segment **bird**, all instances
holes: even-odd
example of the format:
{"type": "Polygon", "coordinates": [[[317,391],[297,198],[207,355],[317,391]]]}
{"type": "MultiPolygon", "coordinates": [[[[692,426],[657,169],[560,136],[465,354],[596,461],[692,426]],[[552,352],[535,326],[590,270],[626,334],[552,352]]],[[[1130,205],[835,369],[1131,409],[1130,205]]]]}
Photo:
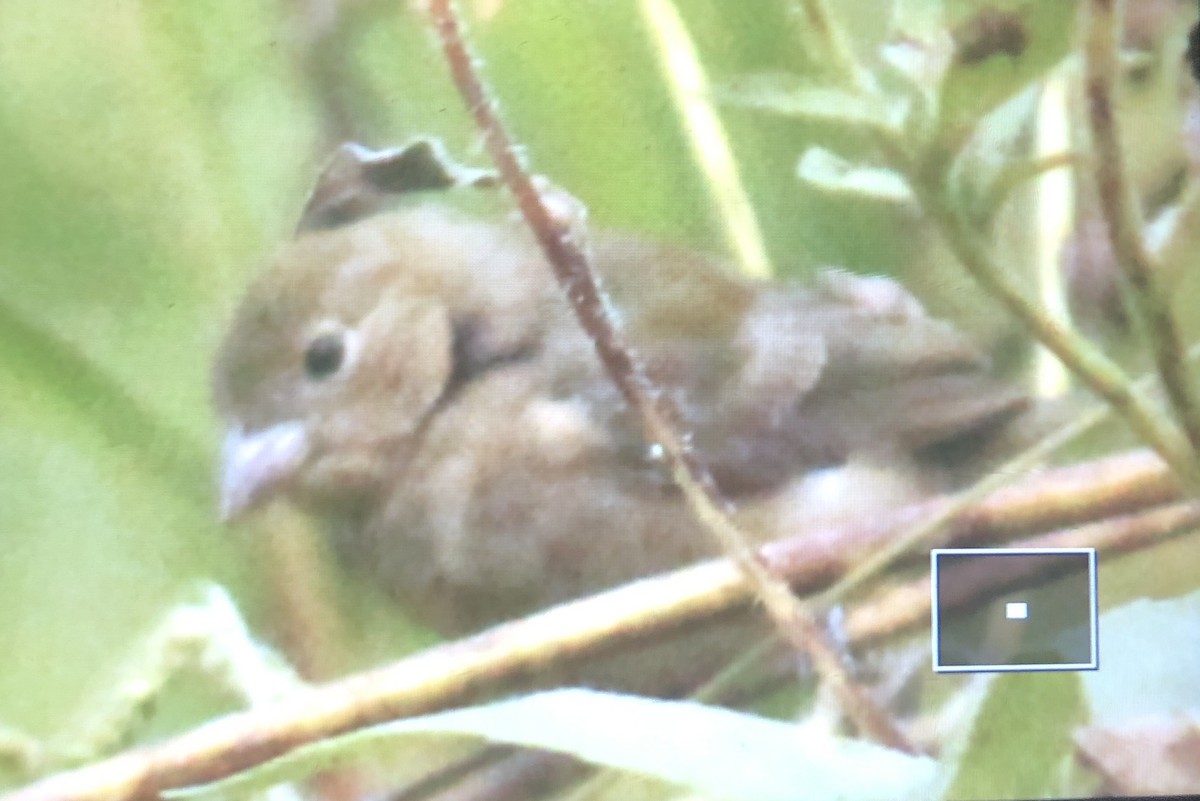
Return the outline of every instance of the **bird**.
{"type": "MultiPolygon", "coordinates": [[[[318,521],[347,571],[380,587],[409,617],[446,637],[455,637],[632,580],[719,555],[688,509],[656,444],[644,441],[641,425],[605,372],[528,229],[511,214],[480,215],[424,193],[392,208],[334,219],[301,230],[248,286],[217,352],[212,376],[215,408],[224,426],[219,488],[222,517],[234,519],[273,499],[283,499],[318,521]]],[[[993,374],[987,357],[950,323],[932,317],[896,280],[827,268],[808,283],[746,278],[720,257],[622,232],[596,231],[587,243],[608,305],[655,389],[673,400],[684,437],[756,544],[794,534],[823,515],[883,507],[963,483],[974,453],[1019,418],[1031,401],[1021,389],[993,374]]],[[[676,667],[584,673],[588,683],[659,694],[681,693],[695,682],[695,660],[683,658],[676,667]]],[[[692,653],[712,651],[705,640],[692,653]]]]}

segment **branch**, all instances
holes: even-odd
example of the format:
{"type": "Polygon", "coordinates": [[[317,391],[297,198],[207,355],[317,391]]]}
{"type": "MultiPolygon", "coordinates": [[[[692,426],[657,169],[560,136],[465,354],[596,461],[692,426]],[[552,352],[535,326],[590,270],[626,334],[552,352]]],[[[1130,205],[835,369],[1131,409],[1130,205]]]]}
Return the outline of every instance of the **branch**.
{"type": "MultiPolygon", "coordinates": [[[[956,257],[990,296],[1003,305],[1090,390],[1106,401],[1145,443],[1156,450],[1180,477],[1193,495],[1200,497],[1200,466],[1196,464],[1197,439],[1165,421],[1123,370],[1087,339],[1081,338],[1030,300],[998,260],[978,229],[968,224],[949,192],[948,176],[956,155],[935,149],[916,158],[893,132],[875,130],[875,142],[893,168],[905,176],[923,211],[931,218],[956,257]]],[[[1189,412],[1193,409],[1170,316],[1163,316],[1164,302],[1152,309],[1162,341],[1158,359],[1168,393],[1187,424],[1200,417],[1189,412]]],[[[834,57],[834,65],[852,90],[869,97],[874,91],[863,80],[864,69],[851,50],[845,47],[821,0],[808,0],[803,4],[814,30],[834,57]]],[[[1113,0],[1092,0],[1094,7],[1111,11],[1113,0]]],[[[1111,104],[1106,109],[1111,120],[1111,104]]]]}
{"type": "MultiPolygon", "coordinates": [[[[391,720],[468,703],[492,692],[519,689],[521,681],[550,666],[589,659],[602,651],[661,640],[669,631],[704,622],[732,609],[749,605],[755,596],[744,577],[729,560],[716,560],[640,581],[553,608],[452,643],[441,645],[378,669],[314,688],[281,704],[226,716],[158,745],[47,778],[7,796],[5,801],[149,801],[165,790],[216,780],[290,752],[296,747],[391,720]]],[[[1145,547],[1195,525],[1200,505],[1161,506],[1181,497],[1178,482],[1161,461],[1146,451],[1133,452],[1025,478],[958,516],[948,529],[954,546],[996,542],[1119,515],[1124,519],[1061,532],[1053,542],[1100,549],[1103,553],[1145,547]]],[[[816,530],[763,547],[757,557],[801,592],[814,592],[828,585],[857,561],[887,544],[899,531],[955,500],[942,497],[897,511],[885,519],[873,518],[854,526],[816,530]]],[[[928,622],[928,588],[919,582],[848,608],[847,630],[853,643],[867,642],[928,622]]]]}
{"type": "MultiPolygon", "coordinates": [[[[1007,543],[1008,547],[1033,549],[1094,547],[1099,552],[1110,555],[1139,549],[1200,526],[1200,506],[1194,502],[1180,502],[1083,526],[1007,543]]],[[[886,638],[930,619],[932,596],[929,575],[909,583],[880,591],[849,610],[844,623],[848,640],[860,646],[886,638]]],[[[949,604],[950,608],[967,607],[996,592],[1010,588],[1008,583],[994,586],[985,582],[972,588],[972,592],[949,604]]],[[[1019,586],[1030,586],[1042,576],[1032,571],[1019,582],[1019,586]]],[[[1033,562],[1035,568],[1041,568],[1040,562],[1033,562]]]]}
{"type": "Polygon", "coordinates": [[[1166,292],[1146,245],[1136,198],[1128,181],[1114,107],[1114,88],[1118,72],[1117,39],[1114,0],[1091,0],[1087,7],[1084,53],[1085,81],[1088,117],[1095,156],[1092,160],[1102,209],[1117,265],[1129,284],[1128,296],[1149,340],[1165,394],[1192,449],[1192,462],[1200,453],[1200,414],[1183,359],[1181,341],[1166,292]]]}
{"type": "Polygon", "coordinates": [[[481,133],[488,151],[544,253],[581,326],[593,342],[597,354],[608,375],[641,422],[645,441],[660,446],[671,475],[698,521],[719,543],[723,552],[735,562],[785,640],[809,655],[818,673],[831,685],[849,717],[864,735],[891,747],[913,753],[913,746],[881,708],[849,678],[842,656],[811,610],[794,597],[785,582],[773,574],[730,519],[730,509],[706,466],[697,459],[676,426],[680,416],[667,394],[656,389],[634,357],[610,315],[578,231],[571,230],[584,214],[564,215],[551,211],[528,172],[524,170],[463,40],[460,21],[448,0],[431,0],[430,9],[454,81],[481,133]]]}
{"type": "Polygon", "coordinates": [[[923,209],[935,224],[956,257],[989,295],[1001,303],[1090,390],[1107,402],[1138,436],[1167,462],[1194,495],[1200,495],[1200,475],[1190,447],[1177,428],[1165,420],[1125,372],[1093,343],[1077,335],[1029,299],[1008,270],[1001,265],[979,232],[968,224],[943,189],[946,165],[931,161],[923,172],[909,163],[892,147],[890,154],[894,165],[908,176],[909,182],[923,209]]]}
{"type": "MultiPolygon", "coordinates": [[[[1047,463],[1056,452],[1094,428],[1109,417],[1111,406],[1101,404],[1078,412],[1072,420],[997,467],[974,485],[958,493],[900,532],[892,541],[857,564],[821,595],[823,606],[833,606],[857,587],[879,575],[897,560],[934,540],[949,522],[960,519],[965,512],[1001,492],[1014,476],[1026,475],[1047,463]]],[[[1150,382],[1152,376],[1140,376],[1133,386],[1134,390],[1143,390],[1150,382]]],[[[1189,359],[1200,355],[1200,347],[1189,354],[1189,359]]]]}

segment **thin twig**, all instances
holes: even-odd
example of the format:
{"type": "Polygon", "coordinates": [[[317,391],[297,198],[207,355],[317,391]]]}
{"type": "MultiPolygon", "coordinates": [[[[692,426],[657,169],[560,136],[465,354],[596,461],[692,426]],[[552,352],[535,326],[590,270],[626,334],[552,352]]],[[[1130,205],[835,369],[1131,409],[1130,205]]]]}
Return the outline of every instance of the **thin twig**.
{"type": "Polygon", "coordinates": [[[930,217],[959,261],[992,297],[1001,303],[1090,390],[1106,401],[1146,444],[1155,449],[1196,495],[1200,495],[1200,476],[1189,444],[1178,428],[1163,417],[1123,370],[1091,342],[1070,330],[1029,299],[1008,270],[1001,265],[979,231],[968,224],[943,189],[945,165],[930,163],[924,172],[897,159],[893,162],[908,175],[911,187],[926,214],[930,217]]]}
{"type": "Polygon", "coordinates": [[[1187,184],[1175,207],[1176,211],[1172,216],[1169,229],[1162,241],[1158,244],[1152,255],[1155,260],[1160,281],[1171,285],[1176,283],[1192,263],[1194,251],[1194,233],[1200,229],[1200,181],[1195,173],[1190,173],[1187,179],[1187,184]]]}
{"type": "MultiPolygon", "coordinates": [[[[661,639],[668,630],[710,619],[754,598],[742,574],[726,559],[639,581],[510,622],[457,642],[441,645],[378,669],[312,689],[276,705],[223,717],[165,742],[43,780],[7,796],[4,801],[148,801],[164,790],[221,779],[310,743],[405,716],[426,713],[469,702],[484,695],[518,687],[521,679],[549,666],[593,658],[598,652],[661,639]]],[[[1178,483],[1158,458],[1145,451],[1137,451],[1022,479],[956,519],[950,530],[952,545],[993,542],[1118,514],[1126,519],[1061,533],[1055,542],[1109,552],[1145,547],[1194,523],[1195,506],[1160,506],[1180,498],[1178,483]]],[[[811,532],[764,547],[759,556],[804,593],[829,585],[851,563],[885,544],[896,530],[937,509],[943,498],[898,511],[887,520],[872,519],[855,526],[811,532]]],[[[927,624],[928,590],[922,601],[911,587],[909,602],[897,595],[849,607],[846,627],[853,644],[897,633],[906,626],[927,624]]]]}
{"type": "Polygon", "coordinates": [[[739,174],[739,166],[726,130],[715,107],[714,92],[696,47],[673,0],[642,0],[639,4],[647,31],[653,40],[658,54],[658,62],[692,152],[692,158],[704,178],[715,207],[715,217],[724,233],[724,237],[743,274],[758,278],[767,278],[774,274],[754,209],[739,174]]]}
{"type": "Polygon", "coordinates": [[[1048,154],[1014,163],[1011,167],[1003,170],[987,191],[986,198],[979,206],[993,215],[997,213],[1017,188],[1052,171],[1065,168],[1077,168],[1081,162],[1079,154],[1073,151],[1066,151],[1048,154]]]}
{"type": "MultiPolygon", "coordinates": [[[[858,587],[885,571],[893,562],[936,538],[949,523],[993,497],[1012,481],[1011,477],[1024,475],[1047,461],[1055,452],[1076,440],[1109,418],[1113,409],[1109,406],[1102,404],[1077,412],[1071,421],[1055,430],[997,468],[972,486],[961,491],[937,509],[922,517],[912,526],[902,531],[883,548],[875,552],[849,570],[840,580],[821,595],[820,604],[831,607],[858,587]]],[[[1142,375],[1133,385],[1136,390],[1147,389],[1154,376],[1142,375]]],[[[1196,346],[1187,355],[1189,361],[1200,357],[1200,346],[1196,346]]]]}
{"type": "Polygon", "coordinates": [[[1117,265],[1129,284],[1128,296],[1149,341],[1165,394],[1191,446],[1193,463],[1200,454],[1200,413],[1182,355],[1181,341],[1168,297],[1146,245],[1139,208],[1127,177],[1114,105],[1114,88],[1118,72],[1118,41],[1115,14],[1115,0],[1092,0],[1088,3],[1084,50],[1086,102],[1094,155],[1093,160],[1100,202],[1117,265]]]}
{"type": "Polygon", "coordinates": [[[672,477],[701,526],[714,536],[724,552],[736,562],[785,640],[809,655],[817,672],[831,685],[849,717],[864,735],[891,747],[911,752],[915,749],[882,708],[851,680],[838,649],[818,622],[816,616],[792,594],[786,583],[774,575],[730,519],[731,507],[720,494],[709,470],[694,454],[677,428],[679,415],[668,395],[656,389],[630,351],[608,310],[579,236],[571,231],[571,222],[551,212],[519,158],[475,67],[464,40],[459,19],[448,0],[433,0],[429,8],[455,83],[484,138],[485,145],[545,255],[580,324],[591,339],[602,365],[642,424],[645,441],[660,446],[672,477]]]}
{"type": "MultiPolygon", "coordinates": [[[[1166,505],[1129,515],[1008,543],[1008,547],[1033,549],[1094,547],[1099,552],[1110,555],[1131,551],[1161,542],[1185,531],[1193,530],[1200,525],[1200,505],[1192,501],[1166,505]]],[[[882,590],[854,605],[847,613],[844,628],[847,638],[858,647],[865,646],[929,621],[932,598],[929,576],[925,576],[903,585],[882,590]]],[[[958,606],[966,606],[988,595],[993,590],[985,583],[972,588],[972,593],[959,599],[958,606]]],[[[1031,584],[1038,576],[1034,575],[1026,582],[1031,584]]]]}
{"type": "Polygon", "coordinates": [[[826,606],[834,605],[858,587],[884,572],[893,562],[942,535],[949,524],[1012,481],[1012,476],[1023,475],[1034,469],[1060,448],[1077,438],[1107,417],[1107,406],[1079,414],[1070,424],[1052,433],[953,498],[936,511],[922,518],[914,525],[903,531],[892,541],[857,564],[836,583],[821,595],[820,602],[826,606]]]}
{"type": "Polygon", "coordinates": [[[847,77],[855,88],[860,91],[866,91],[871,84],[866,71],[855,56],[852,46],[847,40],[841,28],[834,19],[825,0],[799,0],[799,6],[802,14],[810,29],[824,45],[824,49],[831,60],[835,69],[847,77]]]}
{"type": "MultiPolygon", "coordinates": [[[[1106,401],[1143,441],[1158,452],[1196,496],[1200,496],[1200,474],[1190,442],[1177,427],[1162,419],[1143,393],[1137,391],[1124,371],[1089,341],[1073,332],[1033,303],[997,259],[978,228],[969,224],[949,193],[949,175],[956,154],[939,152],[914,156],[895,132],[874,130],[875,143],[893,168],[905,176],[923,211],[937,227],[956,257],[990,296],[1004,306],[1089,389],[1106,401]]],[[[842,39],[840,31],[833,24],[822,0],[804,0],[803,6],[815,33],[824,39],[824,47],[835,55],[834,66],[841,71],[850,89],[870,98],[874,92],[863,78],[864,68],[842,39]]]]}

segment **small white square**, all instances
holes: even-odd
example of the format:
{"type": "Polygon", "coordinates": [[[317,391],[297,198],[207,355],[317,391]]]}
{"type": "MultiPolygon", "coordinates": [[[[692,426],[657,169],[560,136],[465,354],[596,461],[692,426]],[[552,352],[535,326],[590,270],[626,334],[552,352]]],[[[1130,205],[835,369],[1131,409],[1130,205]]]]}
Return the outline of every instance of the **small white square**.
{"type": "Polygon", "coordinates": [[[1028,605],[1024,602],[1008,602],[1006,605],[1006,617],[1011,620],[1023,620],[1028,618],[1028,605]]]}

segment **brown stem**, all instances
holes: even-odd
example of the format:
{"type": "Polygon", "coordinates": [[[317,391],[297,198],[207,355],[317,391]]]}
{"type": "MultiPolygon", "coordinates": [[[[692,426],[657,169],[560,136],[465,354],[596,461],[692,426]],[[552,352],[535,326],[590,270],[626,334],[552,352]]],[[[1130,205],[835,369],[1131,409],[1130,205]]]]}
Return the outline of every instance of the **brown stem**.
{"type": "MultiPolygon", "coordinates": [[[[599,651],[662,638],[665,632],[748,603],[754,597],[743,576],[728,560],[718,560],[638,582],[548,610],[412,656],[385,667],[322,686],[281,705],[226,716],[163,743],[45,779],[9,795],[4,801],[125,801],[156,798],[161,791],[222,778],[323,739],[401,717],[435,711],[519,686],[520,680],[550,666],[593,657],[599,651]]],[[[1146,547],[1195,523],[1199,508],[1193,505],[1160,506],[1181,496],[1178,483],[1162,462],[1144,450],[1025,478],[959,516],[950,528],[952,545],[993,542],[1115,515],[1125,518],[1061,533],[1047,543],[1098,548],[1103,553],[1146,547]]],[[[764,547],[759,556],[802,592],[813,592],[829,584],[854,561],[885,544],[898,530],[951,499],[929,501],[855,527],[814,531],[764,547]]],[[[853,643],[871,640],[928,621],[928,588],[915,584],[848,610],[847,629],[853,643]]]]}
{"type": "MultiPolygon", "coordinates": [[[[1159,542],[1178,533],[1200,527],[1200,506],[1193,502],[1179,502],[1108,520],[1009,543],[1012,548],[1067,548],[1092,547],[1107,555],[1134,550],[1159,542]]],[[[930,578],[926,576],[904,585],[879,592],[852,608],[847,614],[845,628],[848,639],[857,645],[865,645],[891,636],[929,619],[931,602],[930,578]]],[[[972,593],[960,599],[957,605],[967,606],[990,593],[992,588],[985,583],[973,588],[972,593]]],[[[1033,573],[1022,584],[1031,584],[1040,577],[1033,573]]]]}
{"type": "Polygon", "coordinates": [[[1193,451],[1193,461],[1200,452],[1200,413],[1186,368],[1181,340],[1166,291],[1146,246],[1138,204],[1127,177],[1114,105],[1114,88],[1118,71],[1117,38],[1114,0],[1090,0],[1088,7],[1084,53],[1086,104],[1095,157],[1093,161],[1101,207],[1117,265],[1128,281],[1130,301],[1142,323],[1153,350],[1155,361],[1166,396],[1193,451]]]}
{"type": "Polygon", "coordinates": [[[551,212],[529,173],[524,169],[463,39],[460,21],[449,0],[431,0],[430,9],[454,81],[484,139],[485,145],[542,249],[581,326],[593,342],[597,355],[609,376],[641,421],[646,442],[660,446],[673,478],[701,525],[716,538],[724,552],[737,564],[785,640],[812,658],[814,666],[836,691],[847,714],[864,735],[891,747],[911,752],[915,749],[877,704],[850,679],[840,654],[813,612],[792,595],[786,583],[773,574],[730,519],[730,507],[721,496],[707,467],[697,459],[678,429],[679,415],[668,395],[656,389],[634,357],[609,313],[587,254],[569,220],[551,212]]]}
{"type": "Polygon", "coordinates": [[[1096,345],[1072,331],[1028,298],[1018,283],[998,260],[981,232],[969,225],[944,188],[947,184],[946,163],[932,160],[919,169],[901,152],[893,148],[888,152],[892,163],[905,174],[924,211],[938,228],[954,255],[991,297],[1001,303],[1091,391],[1108,403],[1142,441],[1154,448],[1181,478],[1194,494],[1200,493],[1200,473],[1188,442],[1176,426],[1171,425],[1127,374],[1096,345]]]}

